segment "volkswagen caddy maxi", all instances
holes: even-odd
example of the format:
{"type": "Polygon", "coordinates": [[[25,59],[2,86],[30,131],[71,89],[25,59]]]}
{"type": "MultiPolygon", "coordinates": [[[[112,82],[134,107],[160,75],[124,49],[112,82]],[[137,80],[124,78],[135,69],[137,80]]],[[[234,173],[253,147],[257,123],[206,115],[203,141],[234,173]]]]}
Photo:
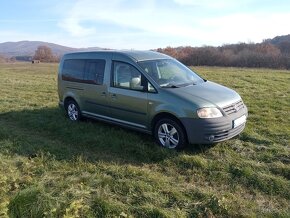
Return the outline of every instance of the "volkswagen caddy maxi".
{"type": "Polygon", "coordinates": [[[176,60],[166,55],[151,51],[97,51],[95,52],[77,52],[64,55],[59,65],[58,84],[59,104],[64,107],[70,120],[77,121],[84,117],[92,118],[127,127],[147,133],[152,134],[160,145],[169,148],[181,148],[187,144],[204,144],[220,142],[231,138],[241,133],[244,128],[248,114],[246,106],[238,93],[226,87],[204,79],[176,60]]]}

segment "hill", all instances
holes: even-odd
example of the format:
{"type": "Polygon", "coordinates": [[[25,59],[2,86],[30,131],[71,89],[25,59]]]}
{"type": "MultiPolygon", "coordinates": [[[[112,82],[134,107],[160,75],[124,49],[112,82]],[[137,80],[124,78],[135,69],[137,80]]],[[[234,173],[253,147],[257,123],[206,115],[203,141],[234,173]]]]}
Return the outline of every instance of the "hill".
{"type": "MultiPolygon", "coordinates": [[[[212,46],[194,47],[189,46],[183,47],[183,46],[174,48],[170,47],[164,48],[158,48],[157,51],[167,54],[175,58],[189,66],[220,66],[243,67],[269,68],[290,69],[290,33],[289,35],[277,36],[271,39],[267,39],[260,43],[247,43],[227,44],[217,47],[212,46]]],[[[16,57],[16,60],[30,60],[38,46],[43,45],[49,47],[54,55],[59,57],[68,52],[79,51],[89,51],[103,49],[99,47],[77,48],[69,47],[52,43],[39,41],[20,41],[18,42],[8,42],[0,43],[0,60],[8,60],[12,57],[16,57]]]]}
{"type": "Polygon", "coordinates": [[[66,47],[64,46],[52,43],[45,42],[39,41],[21,41],[17,42],[8,42],[0,43],[0,53],[4,55],[9,57],[16,56],[33,56],[35,51],[37,47],[43,45],[49,47],[55,55],[63,55],[64,53],[76,50],[75,48],[66,47]]]}
{"type": "Polygon", "coordinates": [[[286,43],[284,42],[290,43],[290,34],[286,35],[280,36],[277,36],[272,39],[265,40],[268,42],[274,45],[279,45],[281,43],[286,43]]]}
{"type": "Polygon", "coordinates": [[[65,53],[74,51],[91,50],[95,50],[102,49],[98,47],[88,48],[76,48],[68,47],[52,43],[40,41],[20,41],[18,42],[8,42],[0,43],[0,54],[1,54],[8,57],[23,56],[33,56],[37,47],[43,45],[49,47],[52,51],[54,55],[61,56],[65,53]]]}

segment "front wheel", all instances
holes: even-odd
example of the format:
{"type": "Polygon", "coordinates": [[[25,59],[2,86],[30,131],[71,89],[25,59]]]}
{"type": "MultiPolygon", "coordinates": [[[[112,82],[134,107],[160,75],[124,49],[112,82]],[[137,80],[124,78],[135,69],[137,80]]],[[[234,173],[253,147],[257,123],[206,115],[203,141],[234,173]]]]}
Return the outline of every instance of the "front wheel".
{"type": "Polygon", "coordinates": [[[73,100],[71,100],[67,102],[66,106],[66,110],[68,118],[72,121],[79,121],[81,119],[81,115],[80,110],[78,104],[73,100]]]}
{"type": "Polygon", "coordinates": [[[158,121],[155,126],[154,131],[154,135],[156,140],[158,144],[164,147],[171,149],[178,149],[183,148],[186,144],[186,140],[184,131],[179,123],[174,120],[166,118],[163,118],[158,121]]]}

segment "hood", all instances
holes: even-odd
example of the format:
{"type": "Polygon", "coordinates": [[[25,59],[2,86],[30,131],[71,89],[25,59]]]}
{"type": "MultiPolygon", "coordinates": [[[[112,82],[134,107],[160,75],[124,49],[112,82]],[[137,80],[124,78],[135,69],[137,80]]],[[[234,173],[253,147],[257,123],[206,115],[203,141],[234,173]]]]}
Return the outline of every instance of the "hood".
{"type": "Polygon", "coordinates": [[[197,98],[222,108],[223,107],[231,104],[240,100],[241,98],[239,94],[233,90],[226,87],[213,82],[207,81],[206,82],[188,86],[184,87],[177,88],[171,89],[171,91],[178,95],[185,97],[187,94],[187,97],[191,96],[194,97],[193,100],[197,98]]]}

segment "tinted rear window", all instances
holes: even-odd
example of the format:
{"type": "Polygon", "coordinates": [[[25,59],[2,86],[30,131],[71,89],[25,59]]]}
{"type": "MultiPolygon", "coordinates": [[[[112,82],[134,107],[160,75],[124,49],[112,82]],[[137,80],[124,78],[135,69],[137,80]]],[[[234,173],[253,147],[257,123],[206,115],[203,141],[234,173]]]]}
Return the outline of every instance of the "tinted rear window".
{"type": "Polygon", "coordinates": [[[87,63],[85,71],[85,82],[95,84],[102,84],[103,82],[104,73],[105,67],[105,60],[88,60],[87,63]]]}
{"type": "Polygon", "coordinates": [[[105,67],[105,60],[97,59],[69,59],[64,61],[62,73],[62,79],[68,81],[87,83],[94,84],[103,84],[104,73],[105,67]]]}
{"type": "Polygon", "coordinates": [[[84,71],[86,60],[82,60],[73,59],[69,60],[65,60],[64,62],[62,74],[63,78],[63,80],[73,81],[77,81],[81,82],[83,80],[84,72],[84,71]]]}

